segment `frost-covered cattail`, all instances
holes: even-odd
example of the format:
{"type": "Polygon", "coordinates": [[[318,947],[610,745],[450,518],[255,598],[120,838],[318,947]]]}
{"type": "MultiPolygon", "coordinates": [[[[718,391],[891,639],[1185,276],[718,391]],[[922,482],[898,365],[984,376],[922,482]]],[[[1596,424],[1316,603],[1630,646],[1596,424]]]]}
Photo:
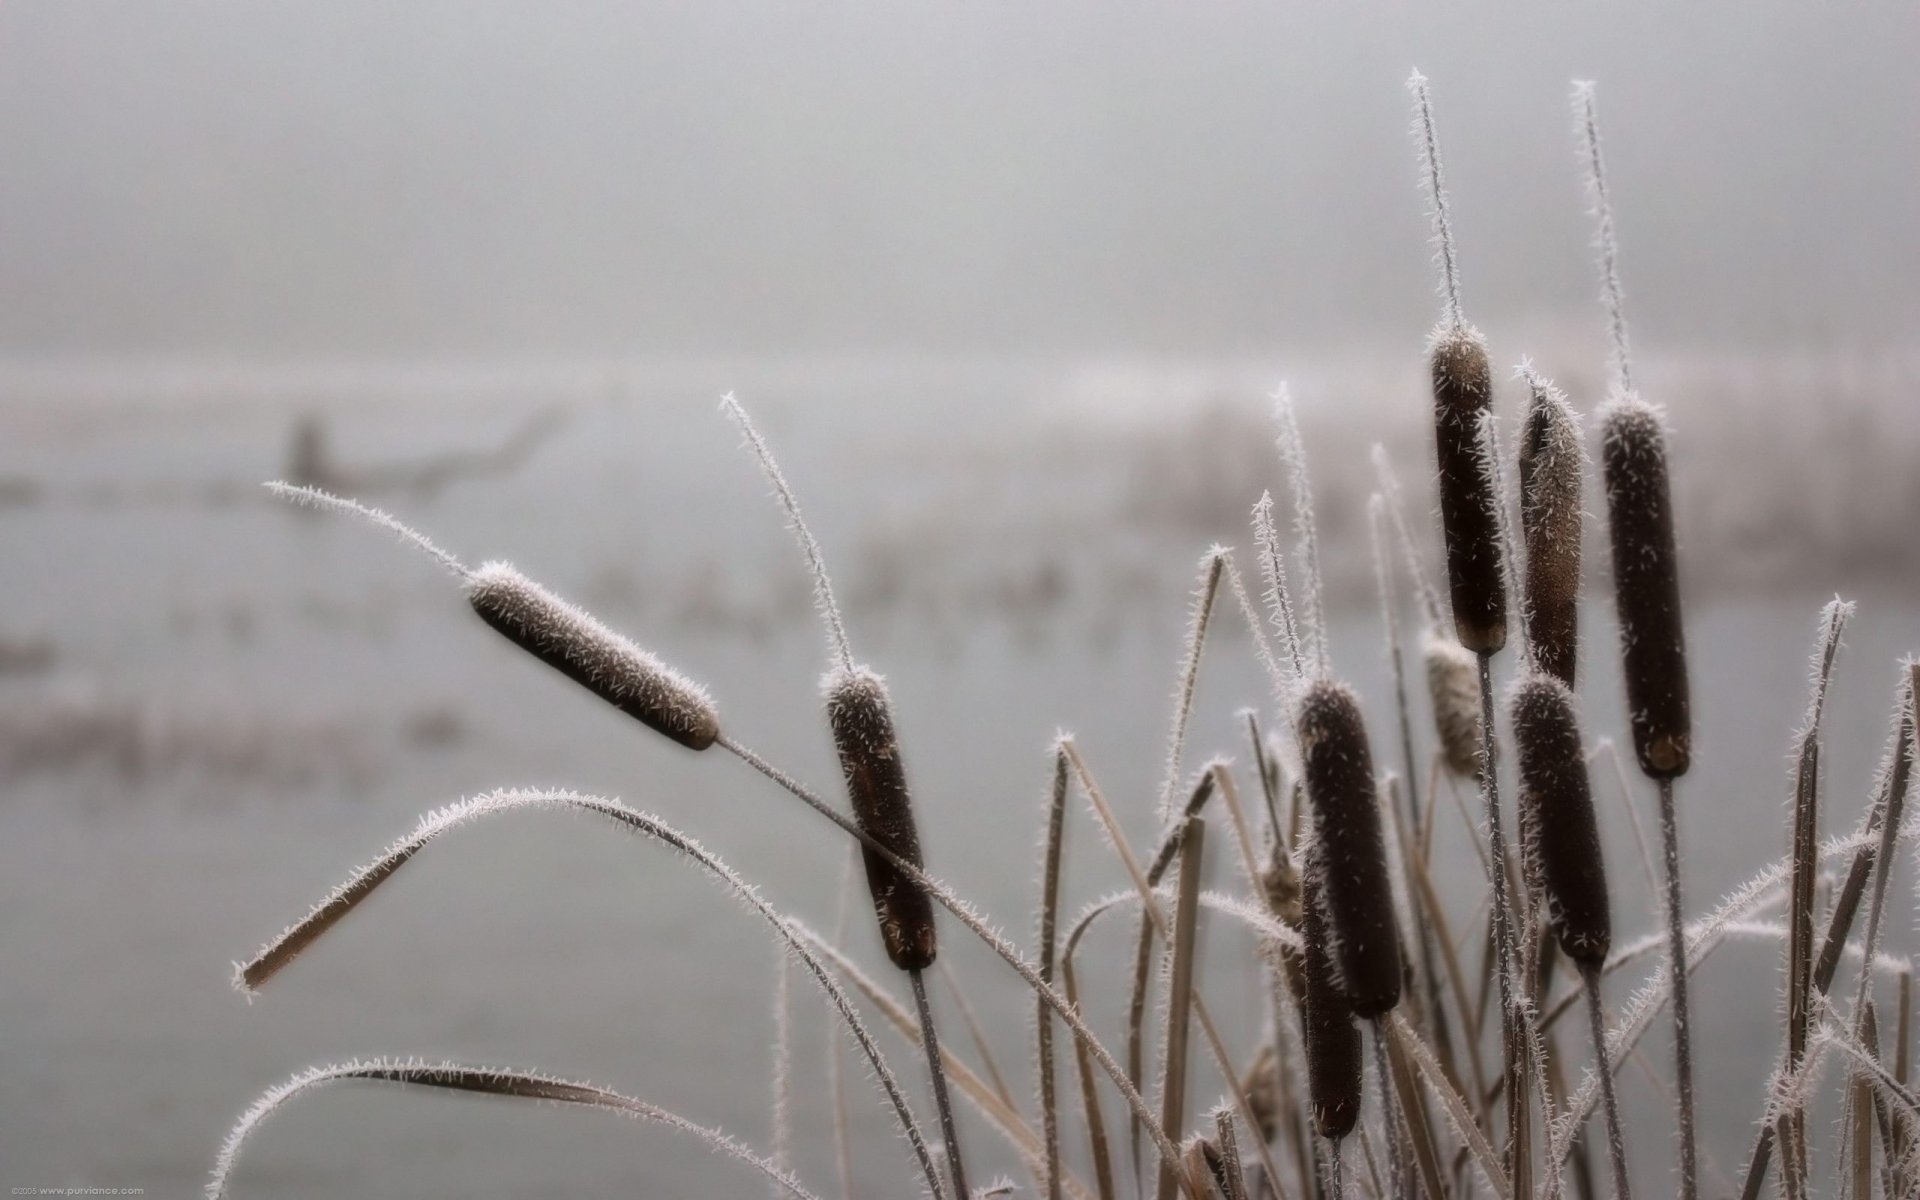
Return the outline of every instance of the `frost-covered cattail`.
{"type": "MultiPolygon", "coordinates": [[[[832,736],[840,759],[856,821],[862,829],[895,854],[918,867],[923,861],[885,679],[864,666],[831,671],[822,684],[832,736]]],[[[932,903],[926,893],[870,849],[862,847],[869,888],[888,957],[899,969],[921,971],[935,962],[936,945],[932,903]]]]}
{"type": "Polygon", "coordinates": [[[1305,789],[1313,815],[1315,861],[1322,867],[1320,899],[1332,941],[1333,959],[1340,988],[1354,1014],[1369,1019],[1383,1015],[1399,1002],[1402,979],[1398,934],[1370,749],[1357,698],[1350,688],[1325,678],[1308,685],[1298,702],[1297,732],[1305,789]]]}
{"type": "Polygon", "coordinates": [[[1423,655],[1438,744],[1447,767],[1458,777],[1472,777],[1479,768],[1481,705],[1476,660],[1463,646],[1437,630],[1430,630],[1424,644],[1423,655]]]}
{"type": "Polygon", "coordinates": [[[1547,675],[1534,675],[1517,683],[1508,703],[1518,766],[1518,795],[1523,853],[1530,866],[1529,874],[1546,896],[1549,923],[1566,955],[1576,963],[1597,968],[1603,964],[1611,946],[1611,929],[1605,870],[1574,696],[1562,681],[1547,675]]]}
{"type": "Polygon", "coordinates": [[[1577,418],[1561,392],[1548,380],[1523,366],[1532,396],[1518,454],[1521,523],[1525,549],[1524,602],[1537,665],[1572,689],[1575,685],[1578,638],[1578,610],[1582,555],[1582,486],[1585,463],[1577,418]]]}
{"type": "Polygon", "coordinates": [[[1428,349],[1435,411],[1437,474],[1450,595],[1456,634],[1463,647],[1478,655],[1500,651],[1506,640],[1506,602],[1499,537],[1493,514],[1494,480],[1478,446],[1481,415],[1490,408],[1492,396],[1491,370],[1483,338],[1471,327],[1454,327],[1437,330],[1428,349]]]}
{"type": "Polygon", "coordinates": [[[1635,749],[1642,770],[1653,779],[1672,779],[1685,773],[1690,765],[1690,705],[1664,423],[1659,411],[1629,392],[1612,399],[1601,413],[1603,478],[1609,522],[1626,694],[1635,749]]]}
{"type": "Polygon", "coordinates": [[[1361,1033],[1337,984],[1330,935],[1322,913],[1321,870],[1311,856],[1305,877],[1301,927],[1305,948],[1303,958],[1304,993],[1302,1011],[1311,1114],[1316,1134],[1329,1139],[1344,1139],[1356,1126],[1361,1109],[1363,1072],[1361,1033]]]}
{"type": "Polygon", "coordinates": [[[691,749],[702,750],[713,744],[720,732],[718,712],[705,691],[581,609],[559,598],[508,564],[491,561],[467,577],[464,584],[471,607],[488,624],[517,645],[650,728],[691,749]]]}

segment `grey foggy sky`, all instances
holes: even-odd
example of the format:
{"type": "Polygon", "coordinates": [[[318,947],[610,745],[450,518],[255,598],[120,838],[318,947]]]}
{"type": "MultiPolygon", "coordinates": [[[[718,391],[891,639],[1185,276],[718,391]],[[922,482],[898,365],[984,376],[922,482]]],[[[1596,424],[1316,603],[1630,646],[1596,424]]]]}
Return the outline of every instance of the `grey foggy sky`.
{"type": "Polygon", "coordinates": [[[1920,307],[1920,88],[1913,71],[1920,21],[1912,4],[1336,5],[1225,3],[267,3],[7,4],[0,16],[0,355],[17,359],[507,357],[829,352],[1245,354],[1401,337],[1426,329],[1435,311],[1402,81],[1413,64],[1433,77],[1456,208],[1468,310],[1479,322],[1592,320],[1586,235],[1565,95],[1570,76],[1599,79],[1633,316],[1643,346],[1908,344],[1920,307]]]}

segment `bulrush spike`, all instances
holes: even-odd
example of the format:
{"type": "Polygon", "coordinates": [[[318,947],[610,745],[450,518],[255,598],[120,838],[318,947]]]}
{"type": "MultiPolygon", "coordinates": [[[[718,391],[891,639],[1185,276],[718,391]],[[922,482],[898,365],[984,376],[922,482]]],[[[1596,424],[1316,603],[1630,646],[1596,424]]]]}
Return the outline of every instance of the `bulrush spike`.
{"type": "Polygon", "coordinates": [[[1357,698],[1350,688],[1327,679],[1310,684],[1299,699],[1297,730],[1306,793],[1314,818],[1314,851],[1323,870],[1320,899],[1331,938],[1336,977],[1353,1015],[1370,1019],[1384,1015],[1399,1002],[1402,979],[1398,934],[1370,749],[1357,698]]]}
{"type": "MultiPolygon", "coordinates": [[[[849,669],[836,669],[824,678],[822,688],[832,735],[842,767],[858,826],[901,858],[918,867],[924,866],[885,680],[866,666],[849,669]]],[[[862,847],[868,883],[888,958],[900,969],[917,972],[931,966],[936,957],[936,938],[931,899],[901,872],[872,851],[862,847]]]]}
{"type": "Polygon", "coordinates": [[[1362,1035],[1336,983],[1330,936],[1322,911],[1322,870],[1310,854],[1308,868],[1302,878],[1303,896],[1300,925],[1304,941],[1302,1014],[1310,1108],[1314,1129],[1319,1136],[1336,1141],[1351,1133],[1358,1121],[1362,1099],[1362,1035]]]}
{"type": "Polygon", "coordinates": [[[1518,801],[1522,831],[1522,851],[1547,900],[1548,921],[1564,953],[1576,963],[1595,968],[1602,966],[1611,947],[1611,925],[1604,864],[1573,693],[1558,678],[1536,674],[1517,683],[1508,702],[1518,766],[1518,801]]]}
{"type": "Polygon", "coordinates": [[[1636,753],[1641,769],[1651,778],[1668,781],[1685,773],[1690,765],[1691,726],[1686,651],[1682,622],[1664,421],[1657,409],[1632,394],[1623,394],[1610,401],[1601,413],[1604,487],[1608,512],[1626,695],[1636,753]]]}
{"type": "Polygon", "coordinates": [[[1521,525],[1525,549],[1524,600],[1536,664],[1570,688],[1575,688],[1578,641],[1578,610],[1582,556],[1582,484],[1585,465],[1578,420],[1562,393],[1549,381],[1525,366],[1521,369],[1532,395],[1518,453],[1521,525]]]}
{"type": "Polygon", "coordinates": [[[1507,607],[1498,530],[1493,515],[1494,480],[1480,450],[1479,423],[1492,401],[1491,371],[1485,344],[1477,330],[1462,326],[1442,326],[1429,342],[1429,359],[1435,410],[1437,473],[1451,604],[1458,641],[1474,654],[1492,654],[1505,647],[1507,607]]]}
{"type": "Polygon", "coordinates": [[[489,562],[466,578],[465,587],[471,607],[486,623],[526,651],[657,732],[690,749],[703,750],[714,743],[720,732],[718,711],[705,691],[583,610],[559,598],[505,562],[489,562]]]}
{"type": "Polygon", "coordinates": [[[1424,638],[1423,654],[1438,743],[1448,769],[1460,778],[1471,778],[1478,772],[1480,749],[1480,699],[1476,659],[1466,649],[1436,628],[1424,638]]]}

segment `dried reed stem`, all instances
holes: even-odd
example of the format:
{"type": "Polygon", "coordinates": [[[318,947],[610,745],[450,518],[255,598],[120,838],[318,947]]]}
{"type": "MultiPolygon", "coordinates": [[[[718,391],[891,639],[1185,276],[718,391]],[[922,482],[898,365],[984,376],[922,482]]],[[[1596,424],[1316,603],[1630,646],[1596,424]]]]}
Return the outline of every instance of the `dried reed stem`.
{"type": "Polygon", "coordinates": [[[1303,587],[1306,605],[1306,633],[1310,641],[1316,675],[1325,676],[1329,669],[1328,631],[1326,625],[1316,519],[1306,456],[1291,395],[1283,383],[1273,397],[1278,435],[1276,444],[1289,480],[1298,551],[1304,574],[1303,587]]]}
{"type": "Polygon", "coordinates": [[[1598,1075],[1601,1090],[1615,1200],[1630,1200],[1630,1175],[1613,1073],[1607,1066],[1607,1051],[1601,973],[1597,966],[1587,963],[1579,963],[1598,1075]]]}
{"type": "Polygon", "coordinates": [[[331,1083],[346,1081],[374,1081],[602,1109],[638,1120],[661,1124],[695,1138],[717,1153],[756,1168],[782,1192],[803,1200],[819,1200],[784,1168],[756,1154],[723,1131],[696,1124],[683,1117],[631,1097],[587,1084],[513,1070],[477,1067],[448,1062],[373,1060],[312,1068],[261,1095],[232,1128],[220,1152],[205,1192],[209,1200],[221,1200],[227,1193],[229,1179],[248,1138],[269,1117],[300,1094],[331,1083]]]}
{"type": "MultiPolygon", "coordinates": [[[[1187,1057],[1193,989],[1193,962],[1197,930],[1198,901],[1206,822],[1197,816],[1187,819],[1182,830],[1177,892],[1170,942],[1169,991],[1163,1046],[1163,1071],[1161,1085],[1161,1122],[1168,1130],[1185,1128],[1187,1057]]],[[[1173,1200],[1177,1185],[1172,1169],[1162,1163],[1156,1194],[1159,1200],[1173,1200]]]]}
{"type": "Polygon", "coordinates": [[[1175,794],[1200,667],[1212,613],[1226,563],[1226,550],[1214,545],[1200,562],[1200,582],[1195,591],[1174,698],[1175,705],[1156,809],[1158,818],[1163,824],[1171,818],[1175,794]]]}
{"type": "Polygon", "coordinates": [[[773,1162],[784,1171],[791,1171],[794,1141],[792,1117],[792,1071],[791,956],[783,953],[778,960],[774,1003],[775,1033],[772,1091],[773,1162]]]}
{"type": "Polygon", "coordinates": [[[1516,1194],[1526,1197],[1532,1193],[1529,1123],[1528,1053],[1525,1048],[1526,1033],[1521,1008],[1524,992],[1520,980],[1512,904],[1509,892],[1509,865],[1498,797],[1496,748],[1493,737],[1493,713],[1489,653],[1477,655],[1481,711],[1480,781],[1487,831],[1492,902],[1492,931],[1502,1017],[1504,1076],[1508,1117],[1509,1169],[1516,1194]]]}
{"type": "Polygon", "coordinates": [[[967,1197],[971,1195],[967,1183],[943,1064],[935,1026],[923,978],[924,971],[918,968],[907,970],[922,1032],[922,1045],[926,1056],[948,1164],[951,1175],[954,1197],[967,1197]]]}
{"type": "Polygon", "coordinates": [[[1687,955],[1676,817],[1672,777],[1662,777],[1658,783],[1666,890],[1670,973],[1675,1031],[1675,1088],[1678,1100],[1681,1168],[1681,1200],[1693,1200],[1697,1195],[1697,1160],[1687,955]]]}
{"type": "MultiPolygon", "coordinates": [[[[1069,785],[1068,762],[1065,749],[1056,744],[1054,770],[1043,841],[1042,879],[1037,944],[1038,974],[1049,986],[1054,982],[1057,948],[1057,928],[1065,809],[1069,785]]],[[[1045,1169],[1041,1188],[1046,1200],[1059,1200],[1060,1144],[1052,1016],[1043,1000],[1035,999],[1036,1052],[1035,1056],[1044,1141],[1045,1169]]]]}
{"type": "Polygon", "coordinates": [[[615,800],[569,792],[503,790],[479,796],[426,814],[412,832],[335,889],[333,893],[236,971],[236,986],[251,994],[365,900],[440,834],[482,817],[521,809],[582,811],[597,815],[674,849],[722,883],[772,927],[781,941],[809,970],[859,1044],[931,1188],[938,1193],[938,1176],[917,1124],[893,1074],[848,998],[796,931],[794,925],[729,866],[688,837],[653,816],[629,808],[615,800]]]}

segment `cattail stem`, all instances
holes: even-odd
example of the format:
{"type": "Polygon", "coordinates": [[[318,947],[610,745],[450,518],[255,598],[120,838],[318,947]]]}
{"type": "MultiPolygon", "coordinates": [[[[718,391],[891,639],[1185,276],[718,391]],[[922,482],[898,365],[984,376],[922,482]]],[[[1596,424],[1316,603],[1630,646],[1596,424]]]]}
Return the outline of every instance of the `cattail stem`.
{"type": "MultiPolygon", "coordinates": [[[[1163,1046],[1164,1068],[1161,1085],[1162,1125],[1171,1130],[1185,1127],[1187,1068],[1199,891],[1204,848],[1205,822],[1197,816],[1186,819],[1181,837],[1177,894],[1169,940],[1169,984],[1166,1027],[1163,1046]]],[[[1157,1190],[1158,1200],[1173,1200],[1178,1185],[1172,1169],[1162,1163],[1157,1190]]]]}
{"type": "MultiPolygon", "coordinates": [[[[1061,874],[1062,841],[1069,777],[1066,749],[1056,746],[1054,774],[1048,806],[1044,842],[1038,938],[1038,974],[1049,985],[1054,982],[1057,953],[1057,920],[1061,874]]],[[[1044,1144],[1045,1172],[1042,1188],[1045,1200],[1060,1200],[1060,1134],[1057,1105],[1052,1015],[1042,1000],[1036,1000],[1036,1062],[1044,1144]]]]}
{"type": "Polygon", "coordinates": [[[1447,322],[1455,328],[1462,324],[1459,280],[1450,212],[1427,78],[1415,70],[1407,82],[1414,95],[1416,107],[1415,129],[1430,209],[1430,217],[1438,261],[1442,271],[1442,290],[1447,322]]]}
{"type": "Polygon", "coordinates": [[[1412,1113],[1404,1113],[1398,1102],[1387,1059],[1383,1023],[1377,1019],[1372,1022],[1371,1039],[1375,1072],[1385,1138],[1388,1152],[1388,1180],[1394,1196],[1410,1196],[1412,1192],[1406,1157],[1405,1142],[1412,1120],[1412,1113]]]}
{"type": "Polygon", "coordinates": [[[938,1113],[945,1145],[945,1153],[956,1197],[965,1198],[971,1195],[968,1188],[948,1090],[946,1074],[942,1061],[934,1020],[921,969],[913,969],[908,972],[922,1034],[922,1042],[928,1063],[933,1095],[938,1113]]]}
{"type": "Polygon", "coordinates": [[[1673,778],[1658,779],[1666,886],[1669,954],[1675,1030],[1675,1083],[1678,1102],[1681,1173],[1681,1200],[1694,1200],[1697,1195],[1697,1171],[1693,1074],[1688,995],[1688,972],[1673,778]]]}
{"type": "Polygon", "coordinates": [[[1531,1196],[1530,1141],[1528,1130],[1528,1056],[1520,1008],[1521,1001],[1512,902],[1508,887],[1509,865],[1499,802],[1490,661],[1490,653],[1476,655],[1481,703],[1481,749],[1480,780],[1488,834],[1493,935],[1502,1021],[1509,1142],[1508,1170],[1517,1196],[1531,1196]]]}
{"type": "Polygon", "coordinates": [[[1608,1066],[1600,969],[1592,964],[1579,964],[1585,993],[1597,1072],[1600,1082],[1615,1200],[1630,1200],[1630,1179],[1613,1072],[1608,1066]]]}

